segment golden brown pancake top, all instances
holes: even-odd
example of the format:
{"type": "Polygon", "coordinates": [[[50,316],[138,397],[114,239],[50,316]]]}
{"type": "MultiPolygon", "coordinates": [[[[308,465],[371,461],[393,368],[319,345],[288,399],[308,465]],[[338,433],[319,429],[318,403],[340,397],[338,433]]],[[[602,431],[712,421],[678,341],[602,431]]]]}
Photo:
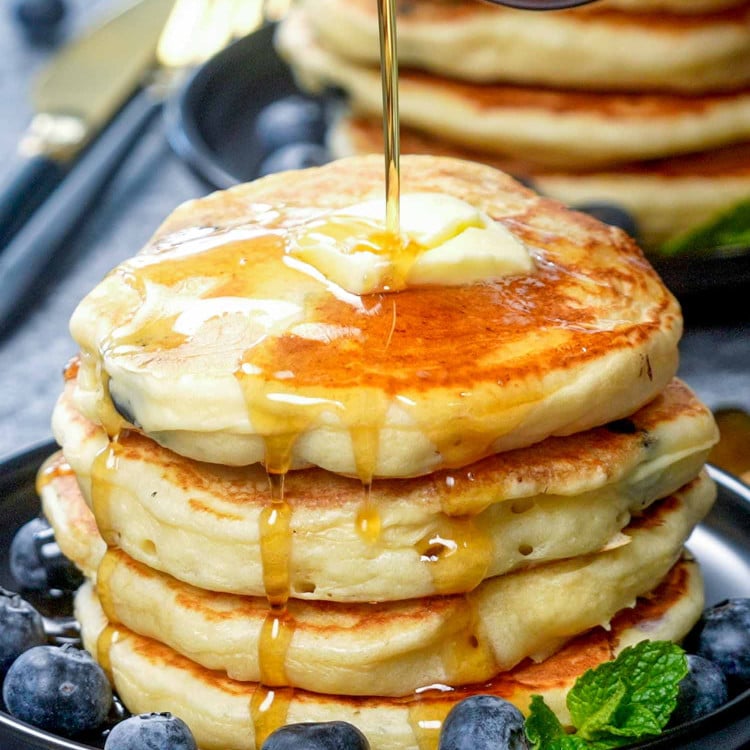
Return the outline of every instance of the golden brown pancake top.
{"type": "MultiPolygon", "coordinates": [[[[673,300],[634,242],[624,234],[605,231],[597,221],[544,198],[509,216],[493,205],[484,207],[539,255],[535,273],[467,286],[407,289],[394,294],[374,294],[355,298],[333,292],[285,263],[284,236],[275,232],[294,223],[294,209],[313,190],[322,196],[350,195],[353,199],[382,180],[382,164],[369,160],[355,171],[335,170],[276,183],[258,197],[272,205],[287,206],[256,238],[235,240],[220,227],[214,227],[220,245],[199,253],[186,252],[172,260],[157,258],[167,250],[174,250],[183,240],[176,226],[168,227],[144,253],[162,262],[142,266],[137,274],[159,284],[178,286],[197,276],[219,281],[209,296],[265,297],[271,277],[274,289],[303,288],[307,321],[357,333],[320,341],[292,334],[270,337],[252,347],[252,363],[270,378],[280,367],[293,374],[295,386],[333,388],[374,387],[390,395],[439,387],[469,387],[478,380],[500,382],[514,378],[540,377],[554,369],[566,369],[596,359],[615,348],[637,348],[661,325],[660,317],[676,311],[673,300]],[[555,342],[541,359],[528,343],[542,334],[555,342]],[[649,312],[640,320],[643,309],[629,310],[631,299],[641,299],[649,312]],[[500,360],[487,353],[504,352],[500,360]]],[[[127,355],[146,364],[169,358],[184,342],[167,327],[159,325],[141,330],[131,343],[138,350],[127,355]]],[[[504,175],[478,174],[480,192],[501,202],[504,193],[515,203],[533,195],[504,175]]],[[[420,173],[420,183],[448,187],[446,192],[459,195],[467,188],[464,180],[454,185],[454,164],[437,161],[420,173]]],[[[221,346],[231,347],[240,332],[220,329],[221,346]]],[[[231,218],[232,194],[214,200],[231,218]]],[[[411,190],[408,161],[403,176],[403,190],[411,190]]],[[[472,169],[462,166],[467,177],[472,169]]]]}
{"type": "MultiPolygon", "coordinates": [[[[552,434],[569,434],[630,413],[655,396],[673,376],[682,321],[678,304],[630,237],[621,231],[529,191],[503,173],[475,163],[425,156],[405,156],[402,161],[402,193],[431,192],[458,197],[499,223],[525,245],[534,266],[530,272],[461,286],[415,286],[395,293],[352,295],[287,252],[296,232],[311,232],[315,222],[332,222],[331,213],[383,194],[383,159],[362,156],[299,172],[279,174],[184,205],[169,218],[143,252],[115,269],[76,309],[70,327],[85,356],[77,382],[133,406],[133,423],[176,451],[222,464],[248,464],[264,459],[240,442],[246,433],[263,438],[272,464],[290,465],[282,456],[300,448],[300,461],[358,477],[420,475],[441,466],[461,467],[493,452],[528,445],[552,434]],[[351,439],[352,451],[328,451],[333,429],[351,439]],[[419,443],[380,440],[386,429],[418,434],[419,443]],[[562,390],[591,391],[595,409],[585,396],[562,404],[562,390]],[[212,433],[195,451],[196,436],[175,447],[177,436],[212,433]],[[283,449],[268,443],[270,437],[286,442],[283,449]]],[[[104,418],[90,407],[85,415],[103,422],[104,418]]]]}

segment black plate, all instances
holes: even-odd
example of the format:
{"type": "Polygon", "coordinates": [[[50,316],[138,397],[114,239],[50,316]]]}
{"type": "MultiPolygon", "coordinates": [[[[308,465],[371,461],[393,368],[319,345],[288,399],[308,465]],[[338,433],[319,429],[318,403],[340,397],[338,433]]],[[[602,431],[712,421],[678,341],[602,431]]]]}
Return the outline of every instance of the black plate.
{"type": "MultiPolygon", "coordinates": [[[[712,604],[729,597],[750,597],[750,488],[724,472],[711,467],[710,472],[719,485],[718,500],[708,517],[694,532],[689,542],[690,548],[700,562],[705,580],[707,604],[712,604]]],[[[24,523],[39,514],[40,507],[35,488],[35,476],[39,465],[57,448],[52,442],[0,463],[0,516],[4,520],[0,530],[0,585],[11,590],[17,588],[9,572],[8,550],[15,531],[24,523]]],[[[637,745],[640,750],[740,750],[750,744],[750,689],[710,716],[662,735],[659,739],[637,745]]],[[[65,739],[29,726],[0,711],[0,750],[92,750],[92,746],[65,739]]],[[[54,602],[55,614],[59,614],[59,602],[54,602]]]]}
{"type": "MultiPolygon", "coordinates": [[[[263,107],[279,98],[299,92],[286,65],[276,55],[272,42],[274,26],[270,25],[226,48],[196,71],[176,98],[170,102],[167,113],[169,138],[175,151],[212,187],[221,189],[255,178],[261,157],[252,135],[255,117],[263,107]]],[[[702,298],[719,292],[738,291],[750,284],[750,249],[733,247],[706,257],[677,258],[653,261],[664,281],[680,299],[702,298]]],[[[726,297],[716,298],[720,304],[726,304],[726,297]]]]}

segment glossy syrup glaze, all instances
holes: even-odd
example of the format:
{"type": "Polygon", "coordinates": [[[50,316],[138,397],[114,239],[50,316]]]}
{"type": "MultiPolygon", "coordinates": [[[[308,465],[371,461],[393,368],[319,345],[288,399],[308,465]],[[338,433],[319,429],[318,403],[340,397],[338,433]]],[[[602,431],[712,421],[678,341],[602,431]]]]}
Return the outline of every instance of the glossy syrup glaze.
{"type": "MultiPolygon", "coordinates": [[[[285,256],[283,235],[268,230],[252,238],[234,239],[232,231],[218,234],[216,246],[193,255],[187,247],[120,272],[124,281],[139,297],[131,318],[115,329],[101,347],[102,355],[84,353],[83,364],[107,377],[98,356],[132,371],[151,370],[168,379],[183,371],[189,375],[232,373],[243,393],[252,430],[267,440],[286,439],[333,421],[349,431],[354,447],[356,472],[365,483],[376,460],[378,437],[394,404],[407,417],[400,430],[428,437],[445,466],[459,467],[490,453],[493,438],[513,429],[525,411],[547,395],[546,373],[563,373],[583,367],[614,350],[638,350],[663,327],[674,303],[639,256],[625,257],[619,268],[585,268],[576,262],[562,265],[550,254],[538,253],[535,274],[464,287],[407,289],[397,293],[356,297],[316,277],[285,256]],[[158,296],[165,287],[178,295],[191,284],[197,287],[199,321],[158,308],[158,296]],[[444,409],[461,415],[461,422],[436,418],[444,409]],[[626,300],[650,298],[646,312],[626,300]],[[154,312],[148,317],[135,315],[140,306],[154,312]]],[[[517,221],[512,229],[533,247],[543,238],[517,221]]],[[[120,426],[104,398],[98,415],[101,424],[120,426]]],[[[575,252],[583,264],[584,247],[575,252]]],[[[555,244],[571,245],[559,236],[555,244]]]]}
{"type": "MultiPolygon", "coordinates": [[[[96,458],[92,471],[92,506],[102,536],[110,547],[118,544],[109,513],[119,453],[138,435],[127,430],[109,395],[108,361],[167,378],[229,372],[242,395],[248,422],[262,440],[269,490],[258,523],[267,611],[258,648],[261,682],[251,697],[250,708],[257,744],[284,722],[294,694],[285,669],[287,651],[295,633],[295,619],[288,609],[293,539],[291,529],[294,501],[284,487],[296,443],[309,431],[336,420],[350,436],[362,501],[352,522],[367,544],[380,544],[381,522],[372,493],[384,427],[394,402],[406,415],[414,433],[425,434],[453,472],[444,477],[440,501],[449,508],[452,485],[472,481],[466,464],[492,452],[493,436],[511,428],[546,392],[545,373],[556,370],[565,373],[617,350],[637,349],[664,325],[663,317],[678,317],[674,302],[632,244],[579,216],[569,230],[553,228],[523,192],[506,215],[495,216],[535,252],[535,273],[464,287],[406,289],[394,294],[351,295],[287,253],[290,244],[315,221],[326,223],[326,210],[313,212],[278,203],[279,208],[246,207],[256,223],[160,236],[147,252],[114,271],[108,282],[116,285],[125,302],[98,349],[84,347],[78,378],[95,376],[103,383],[96,416],[111,438],[96,458]],[[446,405],[461,414],[460,424],[433,415],[446,405]],[[643,300],[647,312],[630,301],[643,300]],[[487,399],[486,390],[502,388],[487,399]]],[[[491,557],[491,544],[469,515],[447,516],[416,546],[439,594],[469,592],[485,578],[491,557]]],[[[491,659],[476,628],[477,616],[467,602],[461,634],[442,654],[446,674],[456,673],[455,660],[483,663],[491,659]]],[[[424,700],[428,691],[408,698],[410,721],[421,750],[437,747],[442,699],[424,700]]],[[[98,641],[102,660],[117,637],[117,621],[106,602],[106,572],[99,574],[110,624],[98,641]]],[[[371,233],[362,240],[376,246],[386,242],[371,233]]],[[[648,357],[641,370],[650,378],[648,357]]],[[[492,192],[492,178],[480,190],[492,192]]]]}

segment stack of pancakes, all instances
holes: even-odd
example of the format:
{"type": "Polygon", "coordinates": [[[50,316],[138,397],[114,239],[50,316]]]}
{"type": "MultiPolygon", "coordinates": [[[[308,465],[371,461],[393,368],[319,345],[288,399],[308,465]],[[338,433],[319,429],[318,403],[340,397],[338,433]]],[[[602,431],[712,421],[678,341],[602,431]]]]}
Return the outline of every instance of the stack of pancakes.
{"type": "Polygon", "coordinates": [[[436,749],[441,721],[454,703],[475,692],[500,694],[526,710],[531,694],[541,694],[566,722],[565,692],[580,674],[643,638],[680,640],[698,619],[703,605],[701,574],[682,546],[714,501],[714,485],[701,468],[717,435],[712,415],[674,375],[681,327],[680,309],[630,238],[622,232],[537,195],[493,168],[451,159],[413,156],[402,160],[402,191],[458,196],[510,230],[532,254],[533,272],[462,286],[426,286],[357,297],[285,252],[291,236],[323,217],[383,193],[383,157],[356,157],[313,170],[279,174],[186,204],[171,215],[142,252],[110,273],[79,305],[70,324],[81,355],[69,368],[52,423],[62,450],[44,465],[37,484],[60,546],[89,577],[75,604],[85,644],[105,668],[131,712],[170,710],[188,722],[202,749],[249,750],[283,723],[339,719],[361,727],[375,750],[436,749]]]}
{"type": "MultiPolygon", "coordinates": [[[[750,195],[750,2],[743,0],[607,0],[572,10],[538,13],[504,8],[477,0],[403,0],[398,19],[402,152],[461,156],[492,165],[533,182],[538,190],[572,205],[611,202],[631,212],[639,226],[641,240],[647,251],[712,217],[750,195]]],[[[333,128],[330,147],[336,156],[382,151],[377,4],[366,0],[302,0],[278,30],[277,45],[302,85],[316,91],[329,85],[346,91],[352,109],[333,128]]]]}

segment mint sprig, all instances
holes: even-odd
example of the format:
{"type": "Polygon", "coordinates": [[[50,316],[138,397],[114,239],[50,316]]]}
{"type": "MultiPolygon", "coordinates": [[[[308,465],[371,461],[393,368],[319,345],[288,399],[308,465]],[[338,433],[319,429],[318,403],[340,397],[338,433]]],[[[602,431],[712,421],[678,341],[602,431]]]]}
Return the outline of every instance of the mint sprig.
{"type": "Polygon", "coordinates": [[[662,731],[675,707],[680,682],[688,672],[686,654],[679,646],[667,641],[644,641],[622,651],[616,659],[589,670],[579,677],[567,696],[567,704],[576,733],[568,734],[540,695],[532,696],[529,715],[526,721],[526,733],[535,750],[606,750],[624,746],[644,737],[657,735],[662,731]]]}
{"type": "Polygon", "coordinates": [[[750,245],[750,199],[746,199],[721,212],[702,224],[672,238],[663,244],[658,250],[658,254],[662,256],[673,256],[687,254],[709,255],[718,248],[736,246],[745,246],[750,245]]]}

